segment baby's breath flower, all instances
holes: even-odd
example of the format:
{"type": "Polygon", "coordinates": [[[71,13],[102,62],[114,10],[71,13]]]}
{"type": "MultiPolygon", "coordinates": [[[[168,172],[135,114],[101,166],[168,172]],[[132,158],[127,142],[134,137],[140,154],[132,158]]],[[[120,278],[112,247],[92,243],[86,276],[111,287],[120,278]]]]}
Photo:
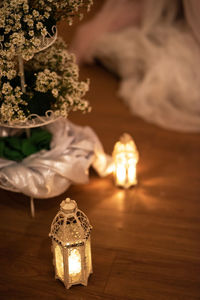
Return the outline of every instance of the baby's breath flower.
{"type": "Polygon", "coordinates": [[[36,25],[36,27],[38,30],[43,28],[43,26],[42,22],[38,22],[36,25]]]}
{"type": "Polygon", "coordinates": [[[13,89],[11,85],[9,84],[11,83],[4,83],[2,87],[2,92],[1,90],[2,94],[8,95],[6,94],[10,94],[13,89]]]}
{"type": "Polygon", "coordinates": [[[21,27],[21,23],[17,22],[14,24],[14,30],[18,30],[21,29],[22,25],[21,27]]]}
{"type": "Polygon", "coordinates": [[[49,12],[46,11],[44,14],[44,16],[47,20],[48,19],[50,15],[49,12]]]}
{"type": "Polygon", "coordinates": [[[52,89],[52,94],[56,99],[58,96],[58,89],[54,89],[56,88],[52,89]]]}
{"type": "Polygon", "coordinates": [[[36,47],[39,47],[41,43],[41,40],[38,38],[35,37],[31,39],[32,44],[36,47]]]}
{"type": "Polygon", "coordinates": [[[7,77],[9,80],[13,79],[16,75],[17,74],[16,70],[9,70],[7,73],[7,77]]]}
{"type": "Polygon", "coordinates": [[[33,12],[32,12],[34,17],[38,17],[40,15],[38,11],[34,9],[33,12]]]}
{"type": "Polygon", "coordinates": [[[31,36],[34,36],[34,32],[35,31],[31,30],[27,33],[31,36]]]}
{"type": "Polygon", "coordinates": [[[42,36],[46,36],[48,33],[49,32],[45,29],[47,28],[43,28],[41,31],[42,36]]]}
{"type": "Polygon", "coordinates": [[[30,28],[33,28],[34,24],[33,20],[28,20],[27,23],[30,28]]]}
{"type": "Polygon", "coordinates": [[[29,10],[29,6],[26,2],[25,4],[24,2],[23,7],[24,12],[26,12],[26,14],[29,10]]]}
{"type": "Polygon", "coordinates": [[[45,10],[48,12],[51,12],[52,10],[53,9],[49,6],[46,6],[45,10]]]}
{"type": "Polygon", "coordinates": [[[5,34],[8,34],[11,30],[12,29],[11,25],[7,25],[5,28],[5,34]]]}

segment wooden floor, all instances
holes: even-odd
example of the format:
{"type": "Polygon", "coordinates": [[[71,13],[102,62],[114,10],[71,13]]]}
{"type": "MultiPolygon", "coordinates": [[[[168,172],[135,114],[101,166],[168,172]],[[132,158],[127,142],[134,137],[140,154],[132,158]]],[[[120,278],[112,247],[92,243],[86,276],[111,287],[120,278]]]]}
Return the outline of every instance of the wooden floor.
{"type": "Polygon", "coordinates": [[[83,185],[73,186],[63,194],[55,198],[46,200],[36,200],[36,219],[31,219],[29,212],[29,199],[25,196],[6,191],[0,189],[0,299],[16,300],[20,299],[77,300],[193,300],[200,299],[200,158],[200,134],[185,134],[164,130],[131,115],[120,99],[115,95],[118,84],[117,79],[99,66],[82,67],[80,75],[84,78],[89,77],[91,81],[91,87],[88,96],[93,107],[92,113],[87,115],[75,114],[69,118],[76,124],[91,126],[98,135],[107,153],[111,154],[114,144],[123,132],[128,132],[134,137],[140,153],[140,159],[138,167],[139,184],[136,188],[128,190],[117,189],[114,185],[111,176],[101,179],[94,171],[90,171],[90,183],[83,185]],[[92,251],[94,272],[89,279],[88,286],[74,286],[67,291],[62,284],[54,279],[54,273],[50,248],[51,242],[48,236],[51,222],[59,207],[59,203],[66,197],[70,197],[78,202],[78,207],[87,214],[93,226],[92,237],[92,251]]]}

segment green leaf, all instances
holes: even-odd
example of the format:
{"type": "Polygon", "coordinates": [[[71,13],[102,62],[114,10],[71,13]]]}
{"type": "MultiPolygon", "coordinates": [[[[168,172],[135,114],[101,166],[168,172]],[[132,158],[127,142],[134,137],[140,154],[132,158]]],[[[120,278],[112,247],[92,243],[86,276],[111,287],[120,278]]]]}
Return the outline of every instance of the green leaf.
{"type": "Polygon", "coordinates": [[[27,140],[23,140],[22,145],[22,152],[24,155],[26,157],[32,154],[37,152],[37,147],[32,143],[31,143],[30,139],[25,139],[27,140]]]}
{"type": "Polygon", "coordinates": [[[20,161],[24,159],[26,157],[39,151],[43,149],[49,150],[50,148],[50,144],[52,136],[52,134],[46,130],[45,129],[37,128],[33,128],[35,129],[31,129],[31,135],[28,139],[24,131],[20,136],[2,137],[0,137],[0,157],[5,158],[16,161],[20,161]]]}

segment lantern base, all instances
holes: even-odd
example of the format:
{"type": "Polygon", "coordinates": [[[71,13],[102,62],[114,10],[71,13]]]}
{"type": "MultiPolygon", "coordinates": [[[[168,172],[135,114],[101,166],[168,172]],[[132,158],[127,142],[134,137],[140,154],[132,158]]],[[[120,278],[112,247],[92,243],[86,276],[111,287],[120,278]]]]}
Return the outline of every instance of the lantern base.
{"type": "MultiPolygon", "coordinates": [[[[69,289],[71,286],[76,285],[80,285],[87,286],[88,284],[88,278],[87,280],[78,282],[65,284],[64,282],[59,276],[55,275],[55,280],[57,280],[61,281],[64,285],[66,289],[69,289]]],[[[89,276],[94,272],[91,272],[88,277],[89,279],[89,276]]]]}
{"type": "Polygon", "coordinates": [[[118,188],[125,189],[133,188],[137,186],[138,185],[138,181],[136,180],[135,182],[130,184],[131,183],[121,184],[118,183],[116,181],[115,184],[118,188]]]}

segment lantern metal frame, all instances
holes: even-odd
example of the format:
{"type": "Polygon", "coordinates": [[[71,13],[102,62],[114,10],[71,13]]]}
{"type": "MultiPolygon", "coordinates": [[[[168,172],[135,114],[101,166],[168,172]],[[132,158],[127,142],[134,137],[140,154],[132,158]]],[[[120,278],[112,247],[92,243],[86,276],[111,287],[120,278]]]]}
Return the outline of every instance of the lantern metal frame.
{"type": "Polygon", "coordinates": [[[60,206],[60,210],[55,217],[52,223],[50,233],[49,235],[52,239],[52,244],[53,262],[55,270],[55,279],[58,279],[62,281],[68,290],[72,285],[81,284],[86,286],[87,284],[89,275],[93,272],[92,267],[91,250],[90,233],[92,228],[86,215],[82,211],[78,209],[75,201],[68,198],[62,202],[60,206]],[[73,271],[74,266],[70,264],[70,255],[74,255],[78,257],[78,265],[79,271],[73,271]]]}

